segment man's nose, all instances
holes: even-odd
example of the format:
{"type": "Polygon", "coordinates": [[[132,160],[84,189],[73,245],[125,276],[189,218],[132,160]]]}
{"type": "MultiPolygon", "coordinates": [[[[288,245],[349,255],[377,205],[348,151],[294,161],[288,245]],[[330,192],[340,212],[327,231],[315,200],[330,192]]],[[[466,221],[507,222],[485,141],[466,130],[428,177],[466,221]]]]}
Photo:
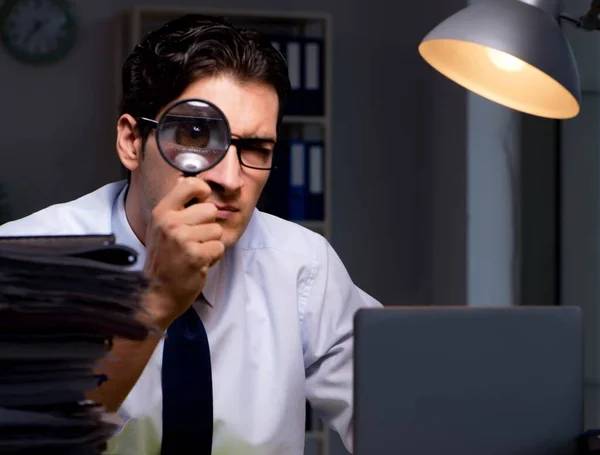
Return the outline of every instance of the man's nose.
{"type": "Polygon", "coordinates": [[[242,187],[241,165],[238,158],[235,146],[231,145],[228,150],[224,158],[214,167],[204,173],[204,179],[210,184],[216,185],[226,192],[234,192],[238,190],[242,187]]]}

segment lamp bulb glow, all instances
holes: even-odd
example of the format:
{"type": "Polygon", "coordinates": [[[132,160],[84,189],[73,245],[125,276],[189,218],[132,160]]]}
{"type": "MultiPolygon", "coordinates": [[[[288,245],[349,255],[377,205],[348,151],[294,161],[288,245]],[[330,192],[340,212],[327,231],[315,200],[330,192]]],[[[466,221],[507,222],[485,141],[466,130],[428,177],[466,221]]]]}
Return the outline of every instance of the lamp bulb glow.
{"type": "Polygon", "coordinates": [[[517,72],[521,70],[525,67],[525,62],[511,55],[501,51],[491,48],[487,49],[488,56],[491,61],[495,66],[504,71],[509,72],[517,72]]]}

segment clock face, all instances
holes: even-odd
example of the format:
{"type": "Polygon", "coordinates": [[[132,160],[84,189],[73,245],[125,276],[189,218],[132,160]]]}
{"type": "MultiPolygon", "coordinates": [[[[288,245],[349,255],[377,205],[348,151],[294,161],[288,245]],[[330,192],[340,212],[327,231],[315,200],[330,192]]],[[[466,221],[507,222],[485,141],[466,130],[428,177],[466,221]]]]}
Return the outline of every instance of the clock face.
{"type": "Polygon", "coordinates": [[[51,63],[60,59],[72,48],[76,37],[76,22],[70,6],[66,0],[6,0],[0,11],[0,38],[7,49],[14,57],[23,62],[36,64],[51,63]]]}

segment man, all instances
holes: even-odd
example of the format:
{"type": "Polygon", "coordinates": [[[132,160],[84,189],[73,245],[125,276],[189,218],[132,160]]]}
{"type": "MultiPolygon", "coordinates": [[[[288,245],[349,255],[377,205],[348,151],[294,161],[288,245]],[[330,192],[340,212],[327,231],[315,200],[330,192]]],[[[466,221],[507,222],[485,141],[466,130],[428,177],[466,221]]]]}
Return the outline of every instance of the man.
{"type": "MultiPolygon", "coordinates": [[[[140,253],[139,262],[154,283],[143,301],[143,319],[165,331],[169,328],[169,337],[138,342],[115,340],[111,359],[104,364],[108,379],[91,397],[125,418],[125,425],[110,443],[109,454],[156,454],[165,452],[165,432],[171,418],[177,419],[178,410],[166,417],[165,378],[176,368],[169,365],[184,352],[166,355],[174,323],[189,313],[200,317],[210,345],[209,371],[192,380],[199,390],[208,378],[208,387],[198,401],[212,396],[208,405],[198,405],[197,414],[187,419],[199,429],[200,414],[212,411],[209,444],[214,454],[303,455],[306,399],[340,435],[346,447],[352,451],[352,330],[354,314],[358,308],[380,306],[376,301],[355,286],[335,252],[324,238],[298,225],[258,211],[256,205],[270,171],[247,166],[250,153],[257,148],[271,160],[289,84],[285,61],[267,40],[254,31],[238,31],[221,19],[187,15],[148,35],[134,50],[124,65],[122,114],[118,120],[116,146],[121,163],[130,171],[129,182],[111,183],[74,201],[55,205],[0,227],[0,235],[47,235],[115,233],[118,243],[129,245],[140,253]],[[157,146],[155,130],[138,123],[141,118],[158,119],[172,102],[189,98],[206,100],[221,108],[230,125],[232,138],[243,139],[245,145],[231,146],[221,163],[197,176],[185,177],[163,160],[157,146]]],[[[201,453],[198,429],[197,440],[177,453],[201,453]]],[[[174,375],[176,381],[188,376],[186,365],[174,375]]],[[[200,356],[187,364],[190,369],[201,363],[200,356]]],[[[185,420],[177,423],[184,432],[185,420]]]]}

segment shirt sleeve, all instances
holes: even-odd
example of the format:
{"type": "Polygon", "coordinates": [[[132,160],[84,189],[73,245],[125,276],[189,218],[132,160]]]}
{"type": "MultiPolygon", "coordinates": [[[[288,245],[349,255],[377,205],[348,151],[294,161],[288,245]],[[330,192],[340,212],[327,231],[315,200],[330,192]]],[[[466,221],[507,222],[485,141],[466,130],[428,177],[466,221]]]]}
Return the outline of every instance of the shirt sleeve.
{"type": "Polygon", "coordinates": [[[358,309],[368,307],[381,307],[380,303],[354,284],[339,257],[327,241],[325,259],[315,270],[312,285],[309,290],[302,321],[303,326],[304,359],[306,370],[306,395],[313,408],[326,424],[338,432],[344,445],[349,452],[353,453],[353,326],[355,313],[358,309]]]}

